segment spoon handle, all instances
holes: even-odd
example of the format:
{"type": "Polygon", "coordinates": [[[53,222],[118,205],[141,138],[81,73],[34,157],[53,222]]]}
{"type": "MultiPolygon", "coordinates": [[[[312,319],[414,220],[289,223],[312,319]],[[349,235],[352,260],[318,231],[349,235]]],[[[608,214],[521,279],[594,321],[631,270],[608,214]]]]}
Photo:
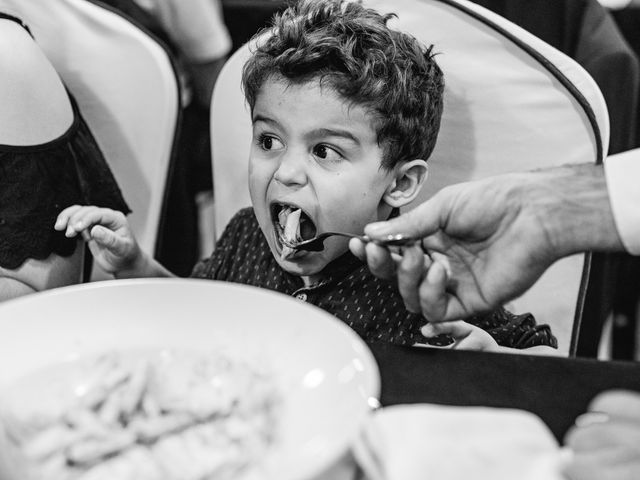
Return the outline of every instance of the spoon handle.
{"type": "Polygon", "coordinates": [[[419,240],[414,238],[405,236],[402,234],[391,234],[381,239],[377,239],[373,240],[366,235],[361,235],[339,232],[325,232],[318,237],[326,238],[330,236],[335,235],[351,238],[357,238],[366,243],[371,242],[381,246],[406,246],[418,242],[419,240]]]}

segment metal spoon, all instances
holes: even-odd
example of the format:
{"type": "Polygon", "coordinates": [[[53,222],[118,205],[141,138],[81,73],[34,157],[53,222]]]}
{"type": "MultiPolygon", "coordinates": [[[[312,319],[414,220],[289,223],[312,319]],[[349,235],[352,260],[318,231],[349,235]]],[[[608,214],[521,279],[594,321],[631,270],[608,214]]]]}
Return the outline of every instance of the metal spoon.
{"type": "Polygon", "coordinates": [[[364,242],[373,242],[376,244],[383,246],[404,246],[416,242],[415,238],[406,237],[402,234],[393,234],[379,240],[372,240],[367,236],[341,232],[323,232],[315,237],[304,241],[295,243],[283,240],[283,244],[289,247],[297,250],[312,251],[316,252],[324,250],[324,240],[331,236],[341,236],[349,238],[357,238],[364,242]]]}

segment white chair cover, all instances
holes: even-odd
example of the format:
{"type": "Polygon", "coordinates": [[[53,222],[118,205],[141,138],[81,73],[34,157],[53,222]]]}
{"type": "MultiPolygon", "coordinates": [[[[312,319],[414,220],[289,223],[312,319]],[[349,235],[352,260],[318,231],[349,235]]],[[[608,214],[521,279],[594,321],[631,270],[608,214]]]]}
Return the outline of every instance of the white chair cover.
{"type": "MultiPolygon", "coordinates": [[[[430,167],[428,180],[417,202],[421,202],[446,185],[513,171],[526,170],[570,163],[601,162],[608,147],[609,127],[607,110],[600,90],[584,69],[570,58],[514,24],[478,5],[462,0],[365,0],[365,4],[383,13],[395,12],[398,17],[391,22],[394,27],[410,33],[427,44],[434,44],[438,62],[445,74],[445,103],[442,124],[436,147],[429,161],[430,167]]],[[[213,95],[211,114],[215,223],[218,236],[230,218],[238,209],[250,204],[247,186],[247,161],[251,138],[250,117],[240,88],[241,68],[250,52],[246,44],[232,56],[221,73],[213,95]]],[[[576,346],[572,344],[574,321],[581,316],[585,255],[576,255],[554,264],[533,287],[509,306],[515,313],[532,312],[539,323],[550,323],[560,343],[560,352],[566,354],[576,346]]]]}
{"type": "MultiPolygon", "coordinates": [[[[128,218],[142,248],[154,253],[162,211],[165,189],[180,112],[178,84],[171,60],[165,50],[158,42],[132,23],[115,12],[86,0],[0,0],[0,10],[20,18],[27,24],[38,43],[78,102],[81,111],[104,154],[133,212],[128,218]]],[[[93,279],[106,278],[105,274],[94,269],[93,279]]]]}

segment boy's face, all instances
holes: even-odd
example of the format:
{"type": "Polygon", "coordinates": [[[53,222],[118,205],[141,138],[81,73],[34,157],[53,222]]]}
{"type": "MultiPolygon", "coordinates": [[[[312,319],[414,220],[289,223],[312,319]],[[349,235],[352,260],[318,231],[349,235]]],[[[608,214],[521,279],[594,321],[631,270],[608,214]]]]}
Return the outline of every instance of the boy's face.
{"type": "Polygon", "coordinates": [[[369,112],[363,107],[347,103],[328,87],[322,88],[317,80],[300,85],[291,85],[279,76],[266,81],[260,90],[253,111],[253,141],[250,155],[249,184],[253,206],[261,228],[275,257],[283,269],[293,274],[312,278],[329,263],[347,250],[347,239],[335,236],[324,241],[325,249],[320,252],[298,252],[282,257],[282,239],[288,214],[301,208],[300,233],[306,239],[326,231],[341,231],[361,234],[366,223],[386,218],[392,209],[381,199],[394,178],[393,173],[380,168],[383,152],[377,143],[369,112]]]}

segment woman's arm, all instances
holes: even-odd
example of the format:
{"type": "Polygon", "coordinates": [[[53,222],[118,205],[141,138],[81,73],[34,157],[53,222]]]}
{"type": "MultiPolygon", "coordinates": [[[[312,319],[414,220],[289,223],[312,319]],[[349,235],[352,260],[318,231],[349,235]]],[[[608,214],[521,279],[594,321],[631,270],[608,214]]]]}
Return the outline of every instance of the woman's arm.
{"type": "MultiPolygon", "coordinates": [[[[0,18],[0,36],[3,40],[0,44],[0,111],[0,144],[18,146],[38,145],[56,139],[69,129],[73,121],[73,111],[66,91],[56,71],[26,30],[16,22],[0,18]]],[[[53,255],[43,260],[28,259],[17,269],[10,269],[0,266],[0,301],[19,296],[81,281],[83,256],[82,242],[78,242],[75,252],[69,257],[53,255]]],[[[10,181],[21,182],[20,178],[14,178],[10,181]]],[[[4,213],[0,207],[0,216],[4,213]]]]}
{"type": "Polygon", "coordinates": [[[24,295],[58,287],[75,284],[82,281],[84,243],[80,240],[72,256],[64,257],[54,254],[43,260],[28,259],[17,269],[11,270],[0,267],[0,301],[6,300],[24,295]]]}

